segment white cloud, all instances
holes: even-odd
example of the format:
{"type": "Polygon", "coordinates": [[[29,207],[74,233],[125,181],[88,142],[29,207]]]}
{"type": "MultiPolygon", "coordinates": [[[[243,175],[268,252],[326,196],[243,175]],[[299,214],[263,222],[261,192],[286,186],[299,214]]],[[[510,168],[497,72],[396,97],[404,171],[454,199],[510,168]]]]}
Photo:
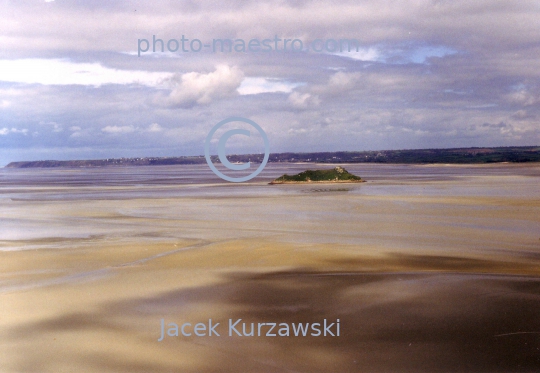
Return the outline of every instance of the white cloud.
{"type": "Polygon", "coordinates": [[[288,98],[288,102],[295,108],[300,109],[305,109],[312,105],[316,105],[320,104],[320,99],[316,96],[312,95],[308,93],[300,93],[295,91],[290,94],[288,98]]]}
{"type": "Polygon", "coordinates": [[[290,128],[288,131],[289,134],[298,134],[302,135],[308,132],[308,130],[304,128],[294,129],[295,128],[290,128]]]}
{"type": "Polygon", "coordinates": [[[147,132],[160,132],[164,129],[157,123],[153,123],[148,127],[147,132]]]}
{"type": "Polygon", "coordinates": [[[126,133],[130,133],[135,131],[136,130],[134,126],[130,125],[131,126],[107,126],[101,129],[103,132],[108,133],[115,134],[126,133]]]}
{"type": "Polygon", "coordinates": [[[310,89],[313,93],[323,95],[341,95],[355,88],[361,77],[361,73],[356,72],[352,73],[342,72],[344,71],[338,71],[329,77],[327,84],[321,85],[315,85],[310,89]]]}
{"type": "Polygon", "coordinates": [[[0,135],[7,135],[10,133],[19,133],[25,135],[27,135],[28,131],[28,129],[22,129],[20,130],[16,128],[12,128],[10,129],[5,127],[1,129],[0,130],[0,135]]]}
{"type": "Polygon", "coordinates": [[[382,61],[382,56],[379,50],[374,47],[370,47],[368,48],[360,48],[357,52],[355,48],[351,48],[351,51],[346,51],[335,53],[336,55],[362,61],[382,61]]]}
{"type": "Polygon", "coordinates": [[[41,125],[44,125],[51,126],[53,132],[62,132],[63,130],[62,126],[59,124],[55,122],[42,122],[44,121],[38,123],[41,125]]]}
{"type": "Polygon", "coordinates": [[[240,95],[247,95],[263,93],[278,92],[282,92],[287,93],[291,92],[294,88],[301,85],[301,83],[292,83],[287,81],[283,81],[279,80],[260,77],[248,77],[243,80],[240,86],[237,90],[240,95]]]}
{"type": "Polygon", "coordinates": [[[522,87],[522,88],[506,96],[508,101],[514,103],[524,106],[530,106],[535,105],[540,102],[540,94],[537,94],[527,89],[522,87]]]}
{"type": "Polygon", "coordinates": [[[30,84],[55,85],[81,85],[98,87],[105,84],[138,84],[148,86],[157,86],[165,79],[169,78],[174,74],[165,72],[154,72],[135,70],[121,70],[104,67],[99,63],[75,63],[65,59],[47,59],[34,58],[30,59],[6,60],[0,60],[0,81],[30,84]]]}
{"type": "Polygon", "coordinates": [[[360,73],[346,73],[340,71],[331,76],[328,83],[328,87],[338,88],[340,91],[345,90],[352,89],[360,77],[360,73]]]}
{"type": "Polygon", "coordinates": [[[211,103],[213,100],[230,97],[237,94],[237,90],[244,78],[243,72],[238,68],[234,66],[232,68],[226,65],[218,65],[215,71],[206,74],[195,72],[186,73],[181,75],[177,74],[168,81],[173,88],[166,100],[167,105],[182,107],[190,107],[199,104],[203,105],[211,103]]]}
{"type": "Polygon", "coordinates": [[[82,128],[78,126],[72,126],[68,129],[73,132],[70,134],[70,138],[74,138],[81,137],[82,135],[82,131],[81,133],[82,128]]]}
{"type": "MultiPolygon", "coordinates": [[[[101,129],[102,132],[112,134],[123,134],[136,132],[139,133],[144,133],[153,132],[155,133],[164,131],[162,127],[157,123],[152,123],[146,128],[136,127],[132,125],[126,126],[107,126],[101,129]]],[[[81,127],[75,126],[70,128],[74,133],[74,137],[81,136],[81,127]]]]}

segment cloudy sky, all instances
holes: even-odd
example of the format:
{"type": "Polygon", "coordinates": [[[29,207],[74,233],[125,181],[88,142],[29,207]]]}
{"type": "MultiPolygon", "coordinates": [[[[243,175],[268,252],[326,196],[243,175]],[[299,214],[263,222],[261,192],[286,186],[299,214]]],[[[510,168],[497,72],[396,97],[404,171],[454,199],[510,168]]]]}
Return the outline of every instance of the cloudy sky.
{"type": "MultiPolygon", "coordinates": [[[[89,159],[115,157],[203,155],[205,137],[216,123],[231,116],[247,117],[259,124],[269,136],[271,152],[400,149],[446,147],[540,145],[540,2],[535,0],[457,0],[251,1],[243,0],[223,1],[1,0],[0,11],[0,167],[15,160],[66,159],[89,159]],[[244,40],[246,51],[212,52],[213,39],[244,40]],[[318,50],[327,45],[327,51],[282,49],[284,39],[301,41],[305,50],[314,42],[318,50]],[[250,39],[271,39],[272,51],[246,48],[250,39]],[[359,49],[339,51],[331,40],[356,39],[359,49]],[[171,53],[183,36],[188,42],[171,53]],[[153,49],[153,37],[164,40],[162,53],[159,40],[153,49]],[[281,39],[276,50],[275,38],[281,39]]],[[[248,151],[236,140],[234,152],[248,151]]]]}

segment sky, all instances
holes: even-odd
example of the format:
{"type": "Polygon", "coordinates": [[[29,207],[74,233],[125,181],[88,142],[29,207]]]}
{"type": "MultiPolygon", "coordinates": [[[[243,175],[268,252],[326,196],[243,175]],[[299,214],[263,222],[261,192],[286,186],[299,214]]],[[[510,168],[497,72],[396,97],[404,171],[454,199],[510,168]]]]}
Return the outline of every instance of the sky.
{"type": "MultiPolygon", "coordinates": [[[[540,0],[514,0],[302,1],[223,1],[0,0],[0,167],[13,161],[197,155],[203,155],[206,136],[217,123],[229,117],[243,117],[254,121],[267,133],[271,153],[284,152],[338,151],[497,146],[540,145],[540,0]],[[212,50],[216,39],[231,39],[234,44],[230,51],[212,50]],[[338,40],[355,40],[350,52],[344,43],[338,40]],[[270,50],[261,46],[265,39],[270,50]]],[[[229,153],[257,152],[253,143],[243,144],[240,138],[227,144],[229,153]]]]}

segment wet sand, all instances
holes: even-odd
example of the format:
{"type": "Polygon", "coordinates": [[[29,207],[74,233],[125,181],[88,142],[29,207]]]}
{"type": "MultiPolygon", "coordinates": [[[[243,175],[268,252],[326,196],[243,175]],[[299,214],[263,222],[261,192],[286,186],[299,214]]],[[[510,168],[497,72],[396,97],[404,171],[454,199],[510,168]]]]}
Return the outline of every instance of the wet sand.
{"type": "MultiPolygon", "coordinates": [[[[380,167],[359,165],[356,173],[369,181],[357,186],[266,186],[264,178],[246,185],[124,182],[70,185],[31,185],[3,184],[0,215],[6,229],[0,231],[0,372],[391,372],[536,372],[540,367],[540,165],[451,166],[380,167]],[[242,337],[223,334],[219,337],[167,337],[160,343],[160,323],[206,322],[210,318],[224,327],[229,319],[251,322],[302,323],[340,319],[340,337],[242,337]]],[[[283,169],[265,170],[268,179],[283,169]]]]}

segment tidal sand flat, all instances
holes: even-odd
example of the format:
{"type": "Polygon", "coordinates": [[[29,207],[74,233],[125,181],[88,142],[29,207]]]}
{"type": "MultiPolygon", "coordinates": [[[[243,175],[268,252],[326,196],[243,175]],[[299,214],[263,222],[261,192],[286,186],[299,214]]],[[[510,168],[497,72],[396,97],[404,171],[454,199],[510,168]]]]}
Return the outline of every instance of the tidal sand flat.
{"type": "Polygon", "coordinates": [[[295,174],[307,169],[306,165],[270,164],[259,177],[248,183],[228,184],[201,166],[169,166],[86,169],[54,169],[0,170],[0,372],[475,372],[537,372],[540,368],[540,165],[435,166],[397,165],[345,165],[346,169],[368,182],[348,185],[266,185],[281,174],[295,174]],[[210,336],[209,324],[217,325],[210,336]]]}

